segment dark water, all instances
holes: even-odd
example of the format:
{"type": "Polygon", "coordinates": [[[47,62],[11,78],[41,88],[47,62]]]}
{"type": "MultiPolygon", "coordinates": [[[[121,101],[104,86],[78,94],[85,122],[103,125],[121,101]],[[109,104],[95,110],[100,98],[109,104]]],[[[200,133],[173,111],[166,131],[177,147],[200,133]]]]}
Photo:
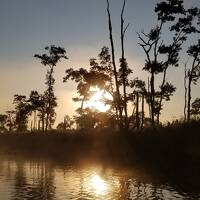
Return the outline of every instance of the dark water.
{"type": "Polygon", "coordinates": [[[53,163],[53,162],[28,158],[11,157],[3,155],[5,156],[0,156],[0,200],[57,200],[80,199],[95,200],[99,199],[108,200],[145,199],[149,200],[164,199],[200,199],[200,192],[198,192],[198,183],[195,189],[193,187],[183,175],[183,179],[173,182],[169,177],[164,174],[152,175],[150,170],[140,169],[142,168],[121,169],[114,167],[107,167],[97,164],[74,165],[53,163]]]}

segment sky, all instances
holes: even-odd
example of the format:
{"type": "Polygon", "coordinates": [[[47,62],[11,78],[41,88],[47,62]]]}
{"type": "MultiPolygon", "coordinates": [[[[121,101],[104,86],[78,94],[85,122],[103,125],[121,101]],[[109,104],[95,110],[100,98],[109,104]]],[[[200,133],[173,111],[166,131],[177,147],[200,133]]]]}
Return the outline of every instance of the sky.
{"type": "MultiPolygon", "coordinates": [[[[110,46],[109,39],[106,6],[106,0],[6,0],[0,0],[0,100],[0,113],[3,113],[7,110],[12,109],[12,103],[14,94],[29,95],[31,90],[36,90],[42,93],[45,89],[44,81],[45,81],[46,68],[34,57],[34,54],[44,52],[44,47],[52,44],[60,46],[65,48],[69,59],[59,63],[56,67],[55,72],[55,77],[56,81],[55,88],[55,93],[58,99],[57,116],[56,124],[63,120],[64,114],[73,115],[78,105],[72,101],[72,97],[76,97],[76,85],[72,82],[63,83],[62,79],[65,75],[65,70],[70,67],[76,68],[83,67],[88,68],[89,64],[89,59],[97,56],[103,46],[110,46]]],[[[136,32],[143,31],[147,31],[157,23],[154,8],[156,4],[160,0],[127,0],[127,4],[125,12],[125,21],[130,24],[125,39],[125,54],[130,67],[133,71],[132,78],[138,77],[147,81],[148,73],[142,70],[145,60],[145,56],[143,51],[138,45],[138,40],[136,32]]],[[[170,102],[166,103],[161,117],[163,121],[176,119],[183,115],[184,94],[183,89],[183,63],[187,61],[187,56],[181,56],[180,64],[180,68],[171,69],[168,74],[168,80],[175,84],[177,90],[170,102]]],[[[117,62],[120,55],[120,13],[123,1],[121,0],[110,0],[111,15],[113,22],[113,31],[117,57],[117,62]]],[[[185,0],[186,6],[200,6],[200,0],[185,0]]],[[[193,99],[199,95],[199,85],[193,88],[193,99]]],[[[189,39],[189,43],[192,44],[197,40],[196,36],[189,39]]]]}

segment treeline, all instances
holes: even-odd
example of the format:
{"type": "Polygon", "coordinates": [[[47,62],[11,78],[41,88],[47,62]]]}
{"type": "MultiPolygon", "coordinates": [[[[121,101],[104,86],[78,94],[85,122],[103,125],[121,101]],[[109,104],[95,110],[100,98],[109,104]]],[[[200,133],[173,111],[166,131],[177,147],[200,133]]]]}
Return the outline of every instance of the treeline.
{"type": "MultiPolygon", "coordinates": [[[[126,57],[125,38],[129,25],[125,23],[124,14],[126,6],[126,0],[123,1],[122,9],[120,15],[120,33],[121,55],[118,63],[116,60],[112,23],[109,0],[107,0],[107,10],[110,46],[112,48],[103,47],[97,59],[92,57],[89,61],[90,68],[80,68],[76,70],[72,68],[68,68],[62,82],[74,81],[77,85],[77,97],[72,99],[82,105],[77,110],[77,114],[72,121],[71,117],[66,116],[63,122],[58,125],[58,129],[63,130],[70,129],[75,122],[78,128],[110,127],[122,130],[127,130],[135,128],[139,129],[145,126],[151,126],[154,128],[161,124],[160,119],[164,103],[170,100],[176,89],[175,85],[168,81],[168,72],[170,68],[179,66],[180,56],[186,52],[190,60],[185,66],[185,72],[183,75],[185,95],[184,116],[184,121],[190,122],[191,118],[199,119],[200,115],[200,97],[191,102],[192,96],[192,84],[197,84],[200,77],[200,39],[198,39],[200,31],[199,27],[200,23],[200,11],[199,7],[185,8],[183,0],[165,0],[155,5],[155,12],[157,16],[157,24],[153,26],[149,32],[138,32],[138,43],[145,55],[145,61],[142,70],[146,71],[149,75],[147,83],[136,76],[133,80],[130,76],[135,71],[129,67],[126,57]],[[84,103],[92,97],[91,87],[97,87],[112,96],[112,100],[102,99],[104,103],[110,105],[110,109],[104,113],[84,107],[84,103]],[[192,37],[197,39],[196,44],[186,47],[188,44],[187,40],[192,37]],[[148,115],[144,112],[145,104],[148,109],[148,115]],[[161,81],[158,82],[157,76],[161,77],[161,81]],[[165,35],[171,36],[167,41],[165,35]],[[128,114],[128,110],[131,110],[131,114],[128,114]]],[[[53,45],[44,49],[48,52],[41,55],[37,53],[34,57],[40,60],[42,65],[46,66],[47,70],[45,83],[46,89],[42,95],[35,91],[31,91],[30,95],[27,99],[25,95],[15,95],[13,102],[16,108],[12,111],[7,111],[6,115],[0,115],[1,130],[18,131],[23,131],[27,129],[28,119],[31,114],[35,117],[31,127],[34,130],[39,130],[44,131],[51,130],[56,118],[55,108],[57,105],[57,99],[55,95],[54,88],[55,80],[53,75],[56,66],[58,62],[64,59],[68,59],[64,48],[53,45]],[[39,117],[39,122],[37,123],[36,117],[39,117]]]]}

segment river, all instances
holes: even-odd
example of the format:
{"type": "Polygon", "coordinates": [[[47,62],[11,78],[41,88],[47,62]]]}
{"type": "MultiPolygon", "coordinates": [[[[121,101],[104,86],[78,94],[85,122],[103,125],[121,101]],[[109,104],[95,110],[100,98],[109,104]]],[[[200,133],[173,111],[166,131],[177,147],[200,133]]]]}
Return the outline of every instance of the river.
{"type": "Polygon", "coordinates": [[[177,181],[172,181],[169,177],[164,174],[160,173],[155,174],[149,169],[137,167],[126,168],[106,166],[100,164],[90,163],[75,164],[63,163],[58,163],[42,159],[33,159],[25,157],[0,155],[0,199],[3,200],[72,200],[131,200],[139,199],[154,200],[162,199],[166,200],[171,199],[193,199],[195,200],[200,199],[200,193],[198,189],[198,185],[191,185],[189,180],[185,177],[180,180],[174,179],[177,181]]]}

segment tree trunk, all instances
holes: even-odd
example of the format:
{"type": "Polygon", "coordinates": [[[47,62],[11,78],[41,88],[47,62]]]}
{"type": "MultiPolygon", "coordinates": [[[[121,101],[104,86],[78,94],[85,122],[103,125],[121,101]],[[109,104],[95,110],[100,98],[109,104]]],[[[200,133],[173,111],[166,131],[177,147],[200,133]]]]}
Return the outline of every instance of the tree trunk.
{"type": "Polygon", "coordinates": [[[155,122],[154,118],[155,112],[155,95],[154,80],[154,72],[151,72],[151,78],[150,82],[151,88],[151,98],[150,96],[151,100],[151,117],[152,127],[155,128],[155,122]]]}
{"type": "Polygon", "coordinates": [[[162,105],[163,97],[162,89],[165,84],[166,80],[166,76],[167,68],[165,68],[163,76],[163,80],[161,86],[161,92],[159,104],[158,106],[159,110],[157,116],[157,125],[158,125],[160,121],[160,117],[162,105]]]}
{"type": "Polygon", "coordinates": [[[141,124],[141,128],[143,128],[144,122],[144,94],[142,94],[142,115],[141,124]]]}
{"type": "Polygon", "coordinates": [[[188,98],[187,111],[187,122],[191,121],[190,120],[190,111],[191,97],[191,85],[192,81],[191,77],[189,77],[188,86],[188,98]]]}
{"type": "Polygon", "coordinates": [[[184,88],[185,92],[184,97],[184,122],[186,122],[187,116],[186,109],[187,111],[187,70],[186,65],[185,63],[184,77],[184,88]]]}
{"type": "Polygon", "coordinates": [[[36,131],[36,109],[34,112],[34,120],[33,125],[34,123],[33,127],[33,130],[36,131]]]}
{"type": "Polygon", "coordinates": [[[43,108],[42,109],[42,130],[44,133],[45,129],[45,112],[43,108]]]}
{"type": "Polygon", "coordinates": [[[81,102],[81,121],[80,128],[84,128],[84,126],[82,125],[84,125],[83,112],[83,108],[86,97],[87,96],[84,96],[81,102]]]}
{"type": "Polygon", "coordinates": [[[151,102],[150,89],[150,85],[149,76],[148,79],[148,97],[146,98],[150,98],[150,102],[148,101],[149,114],[149,118],[151,118],[151,102]]]}
{"type": "Polygon", "coordinates": [[[139,95],[137,92],[136,97],[136,124],[137,130],[139,127],[139,120],[140,122],[139,117],[139,95]]]}
{"type": "Polygon", "coordinates": [[[188,86],[188,97],[187,101],[188,99],[187,108],[187,122],[190,122],[190,113],[191,115],[190,111],[191,113],[190,108],[191,104],[190,106],[191,102],[191,86],[193,78],[193,74],[195,67],[195,63],[198,55],[197,54],[194,58],[192,65],[191,72],[190,70],[188,77],[189,75],[188,86]]]}
{"type": "Polygon", "coordinates": [[[47,111],[46,122],[46,126],[45,130],[47,131],[49,128],[50,126],[51,128],[50,120],[51,122],[50,117],[52,105],[52,98],[51,93],[53,89],[53,85],[52,81],[53,77],[53,73],[54,69],[53,71],[53,66],[50,66],[50,70],[48,80],[49,78],[48,89],[48,106],[47,111]]]}
{"type": "Polygon", "coordinates": [[[117,97],[117,105],[119,112],[119,125],[121,131],[123,128],[122,115],[121,102],[120,89],[119,91],[118,75],[117,70],[115,62],[115,54],[113,38],[112,33],[112,25],[110,13],[109,4],[109,0],[107,0],[107,10],[109,26],[109,31],[110,39],[112,54],[112,61],[114,72],[115,83],[116,87],[117,97]]]}
{"type": "Polygon", "coordinates": [[[124,120],[125,130],[129,129],[128,128],[128,121],[127,104],[126,87],[126,65],[125,60],[124,43],[124,37],[126,29],[124,29],[124,21],[123,16],[126,0],[124,0],[124,1],[121,14],[121,46],[122,54],[121,61],[122,73],[123,79],[122,77],[123,83],[123,88],[124,100],[123,105],[124,103],[124,110],[125,118],[124,120]]]}

